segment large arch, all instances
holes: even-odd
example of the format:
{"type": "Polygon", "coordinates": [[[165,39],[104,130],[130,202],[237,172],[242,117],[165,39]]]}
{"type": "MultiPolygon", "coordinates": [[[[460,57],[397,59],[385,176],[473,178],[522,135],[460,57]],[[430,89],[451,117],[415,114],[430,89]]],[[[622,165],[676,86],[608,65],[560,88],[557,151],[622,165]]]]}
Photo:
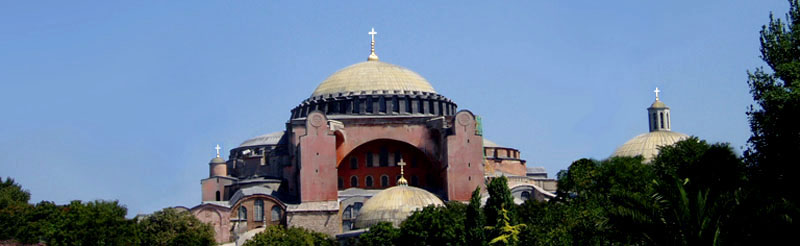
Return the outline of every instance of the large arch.
{"type": "Polygon", "coordinates": [[[337,164],[337,168],[340,190],[354,188],[350,181],[354,176],[358,179],[358,188],[367,189],[385,189],[396,185],[400,172],[400,168],[397,164],[401,157],[406,166],[404,167],[405,177],[410,185],[436,191],[441,189],[443,185],[441,176],[444,171],[433,163],[424,152],[415,146],[408,143],[391,139],[376,139],[360,145],[345,155],[337,164]],[[365,180],[368,175],[373,179],[372,186],[367,186],[365,180]],[[388,184],[384,185],[381,181],[382,176],[388,176],[388,184]]]}
{"type": "Polygon", "coordinates": [[[344,128],[335,131],[336,139],[337,164],[344,159],[346,155],[364,144],[378,140],[387,139],[405,143],[415,147],[428,155],[430,160],[435,160],[441,149],[439,136],[441,135],[438,130],[430,128],[423,123],[416,124],[398,124],[387,127],[386,125],[354,124],[348,125],[344,128]]]}

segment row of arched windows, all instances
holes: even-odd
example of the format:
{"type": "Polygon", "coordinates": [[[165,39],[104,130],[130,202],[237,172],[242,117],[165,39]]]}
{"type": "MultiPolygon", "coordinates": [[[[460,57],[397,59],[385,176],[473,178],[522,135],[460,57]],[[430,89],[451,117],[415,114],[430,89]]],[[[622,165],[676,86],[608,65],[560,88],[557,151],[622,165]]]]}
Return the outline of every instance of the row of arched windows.
{"type": "MultiPolygon", "coordinates": [[[[264,207],[264,201],[260,199],[255,200],[253,208],[254,210],[254,221],[263,221],[265,220],[264,216],[265,212],[264,207]]],[[[270,221],[277,222],[281,220],[282,213],[281,206],[275,205],[271,209],[271,216],[270,221]]],[[[240,205],[238,211],[238,219],[246,221],[248,216],[247,208],[243,205],[240,205]]]]}
{"type": "MultiPolygon", "coordinates": [[[[375,186],[373,178],[371,175],[367,175],[364,179],[364,186],[367,188],[372,188],[375,186]]],[[[389,176],[384,174],[385,175],[380,176],[380,187],[389,187],[390,183],[389,176]]],[[[355,175],[350,177],[350,187],[359,187],[359,177],[355,175]]],[[[415,186],[419,186],[419,178],[415,175],[410,176],[410,185],[415,186]]],[[[344,189],[344,181],[340,176],[338,180],[338,185],[339,189],[344,189]]],[[[399,180],[400,176],[398,175],[395,180],[399,180]]]]}
{"type": "MultiPolygon", "coordinates": [[[[389,166],[390,162],[389,161],[389,150],[385,147],[381,147],[379,155],[378,153],[379,159],[379,166],[384,167],[389,166]]],[[[374,154],[369,151],[365,153],[366,167],[374,167],[374,154]]],[[[359,166],[358,159],[356,156],[350,158],[350,169],[358,169],[359,166]]],[[[402,152],[396,151],[393,156],[393,162],[395,165],[402,160],[402,152]]],[[[412,167],[417,167],[417,162],[416,158],[411,158],[410,165],[412,167]]]]}
{"type": "Polygon", "coordinates": [[[656,113],[652,113],[652,128],[655,129],[669,129],[670,127],[669,117],[669,113],[666,113],[666,118],[664,112],[661,112],[657,114],[656,113]]]}

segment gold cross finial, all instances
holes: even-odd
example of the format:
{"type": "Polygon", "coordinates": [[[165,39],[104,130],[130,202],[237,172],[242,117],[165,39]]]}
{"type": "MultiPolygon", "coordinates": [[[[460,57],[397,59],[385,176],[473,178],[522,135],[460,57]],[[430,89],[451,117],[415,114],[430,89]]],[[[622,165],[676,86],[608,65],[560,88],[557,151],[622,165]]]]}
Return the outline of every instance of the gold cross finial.
{"type": "Polygon", "coordinates": [[[374,38],[377,33],[377,31],[376,33],[373,27],[370,32],[367,33],[370,35],[371,35],[371,53],[368,58],[368,61],[376,61],[378,60],[378,56],[375,53],[375,38],[374,38]]]}
{"type": "Polygon", "coordinates": [[[405,161],[404,163],[401,156],[399,163],[398,161],[397,165],[400,166],[401,171],[401,175],[397,182],[398,185],[402,185],[407,186],[407,181],[404,177],[404,166],[406,165],[405,161]]]}

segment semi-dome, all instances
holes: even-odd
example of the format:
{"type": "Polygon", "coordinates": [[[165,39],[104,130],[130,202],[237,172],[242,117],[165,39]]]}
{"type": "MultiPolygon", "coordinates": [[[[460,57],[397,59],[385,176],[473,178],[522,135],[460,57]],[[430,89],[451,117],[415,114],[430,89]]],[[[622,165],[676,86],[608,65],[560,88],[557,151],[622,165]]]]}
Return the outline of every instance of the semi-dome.
{"type": "Polygon", "coordinates": [[[632,157],[640,155],[644,158],[645,163],[650,162],[659,152],[658,148],[664,146],[668,146],[685,139],[689,137],[688,135],[676,132],[668,131],[655,131],[647,133],[641,134],[631,139],[615,150],[612,156],[627,156],[632,157]]]}
{"type": "Polygon", "coordinates": [[[355,222],[355,227],[360,228],[367,228],[380,222],[390,222],[396,227],[415,211],[430,205],[440,206],[444,206],[444,202],[435,195],[427,191],[420,188],[404,185],[399,185],[384,190],[378,193],[364,203],[355,222]]]}
{"type": "Polygon", "coordinates": [[[375,60],[371,60],[349,66],[336,72],[320,83],[310,97],[330,95],[334,96],[356,94],[403,94],[409,92],[423,92],[436,93],[431,84],[416,72],[400,66],[375,60]]]}

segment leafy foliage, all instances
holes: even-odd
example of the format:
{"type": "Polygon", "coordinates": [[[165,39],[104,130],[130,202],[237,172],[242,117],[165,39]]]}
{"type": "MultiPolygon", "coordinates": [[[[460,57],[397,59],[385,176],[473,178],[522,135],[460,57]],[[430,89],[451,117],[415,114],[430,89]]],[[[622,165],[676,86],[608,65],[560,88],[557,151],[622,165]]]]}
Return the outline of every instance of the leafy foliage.
{"type": "Polygon", "coordinates": [[[138,224],[138,232],[141,234],[140,238],[142,245],[213,245],[215,242],[213,228],[208,224],[203,223],[187,211],[181,211],[171,208],[166,208],[143,218],[138,224]]]}
{"type": "Polygon", "coordinates": [[[296,245],[301,246],[312,246],[316,245],[323,246],[332,246],[337,243],[330,236],[320,233],[307,230],[307,229],[296,227],[287,228],[283,226],[277,225],[268,227],[263,231],[258,233],[251,239],[245,242],[244,246],[252,246],[273,245],[280,246],[284,245],[288,246],[292,246],[296,245]]]}
{"type": "Polygon", "coordinates": [[[751,174],[754,192],[742,203],[752,215],[740,233],[753,234],[751,238],[761,238],[775,240],[787,239],[800,228],[794,221],[800,216],[800,193],[796,189],[800,184],[800,170],[796,156],[800,151],[800,85],[800,3],[796,0],[790,0],[788,13],[784,20],[775,18],[770,14],[768,24],[763,26],[760,33],[761,57],[771,70],[756,68],[754,72],[748,72],[748,82],[756,107],[751,106],[748,114],[752,135],[748,141],[749,145],[745,155],[746,162],[755,169],[751,174]]]}
{"type": "Polygon", "coordinates": [[[400,234],[398,229],[394,228],[392,224],[388,222],[381,222],[371,227],[370,227],[368,232],[360,235],[358,241],[358,245],[365,246],[389,246],[394,245],[400,234]]]}
{"type": "Polygon", "coordinates": [[[508,215],[508,210],[503,208],[496,224],[498,226],[486,226],[486,229],[494,232],[493,234],[498,236],[489,241],[489,245],[517,245],[519,241],[519,237],[520,231],[527,225],[523,224],[511,225],[511,220],[508,215]]]}
{"type": "Polygon", "coordinates": [[[464,223],[466,210],[466,205],[459,202],[449,202],[443,207],[429,206],[420,211],[416,211],[403,222],[400,227],[400,237],[398,240],[398,245],[464,245],[466,242],[464,237],[465,233],[464,223]]]}
{"type": "Polygon", "coordinates": [[[472,194],[470,201],[466,210],[465,226],[466,240],[466,245],[475,246],[481,246],[485,244],[485,235],[483,229],[485,225],[484,217],[481,208],[481,193],[480,187],[477,187],[472,194]]]}
{"type": "MultiPolygon", "coordinates": [[[[489,196],[486,202],[484,209],[485,220],[489,226],[497,226],[498,219],[500,219],[500,213],[505,208],[510,208],[515,205],[510,191],[508,186],[507,179],[504,175],[500,177],[494,178],[487,184],[487,189],[489,196]]],[[[515,218],[513,211],[510,215],[511,218],[515,218]]]]}

